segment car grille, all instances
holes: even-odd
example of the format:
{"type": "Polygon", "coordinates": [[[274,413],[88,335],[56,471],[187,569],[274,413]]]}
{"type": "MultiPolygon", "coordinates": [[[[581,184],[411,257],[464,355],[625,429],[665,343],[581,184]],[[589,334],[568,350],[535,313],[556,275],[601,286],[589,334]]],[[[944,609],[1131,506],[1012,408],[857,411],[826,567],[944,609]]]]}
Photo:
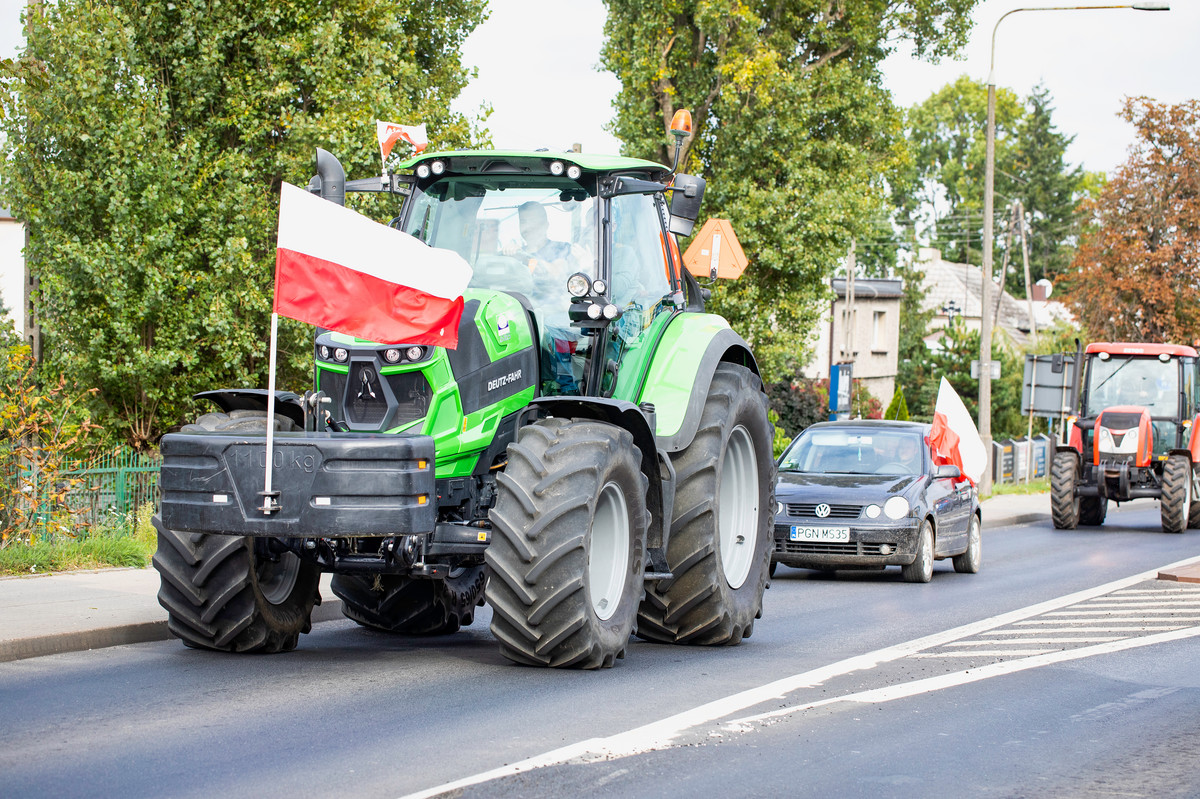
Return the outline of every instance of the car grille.
{"type": "Polygon", "coordinates": [[[897,551],[896,543],[878,542],[821,543],[815,542],[796,542],[776,540],[775,545],[775,552],[781,554],[805,555],[881,556],[880,548],[885,545],[889,547],[892,554],[897,551]]]}
{"type": "Polygon", "coordinates": [[[785,509],[788,516],[836,519],[855,519],[861,517],[862,505],[840,504],[829,504],[830,512],[827,517],[817,517],[816,508],[819,503],[790,503],[785,505],[785,509]]]}

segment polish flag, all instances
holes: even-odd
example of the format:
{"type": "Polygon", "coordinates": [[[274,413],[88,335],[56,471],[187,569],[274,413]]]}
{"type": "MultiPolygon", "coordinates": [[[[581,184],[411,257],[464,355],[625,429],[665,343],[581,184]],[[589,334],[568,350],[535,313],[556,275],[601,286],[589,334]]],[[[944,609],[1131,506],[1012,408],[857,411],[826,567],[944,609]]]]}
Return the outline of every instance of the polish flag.
{"type": "Polygon", "coordinates": [[[414,155],[423,152],[428,145],[427,133],[425,124],[411,126],[377,120],[377,138],[383,159],[385,162],[394,145],[399,141],[405,141],[414,147],[414,155]]]}
{"type": "Polygon", "coordinates": [[[281,191],[277,252],[274,311],[290,318],[376,342],[422,344],[456,348],[463,305],[462,295],[473,273],[470,266],[457,252],[430,247],[411,235],[381,224],[285,182],[281,191]]]}
{"type": "Polygon", "coordinates": [[[935,406],[934,418],[928,438],[933,452],[935,464],[952,464],[958,466],[961,472],[974,483],[978,482],[987,466],[987,452],[970,413],[947,379],[943,376],[935,406]]]}

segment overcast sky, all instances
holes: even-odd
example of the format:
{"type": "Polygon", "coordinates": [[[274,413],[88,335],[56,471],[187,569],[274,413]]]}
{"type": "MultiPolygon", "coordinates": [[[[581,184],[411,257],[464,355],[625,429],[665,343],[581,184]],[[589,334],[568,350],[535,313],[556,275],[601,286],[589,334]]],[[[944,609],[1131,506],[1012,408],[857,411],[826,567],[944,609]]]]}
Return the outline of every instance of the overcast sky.
{"type": "MultiPolygon", "coordinates": [[[[1050,90],[1055,106],[1054,118],[1060,131],[1077,137],[1068,154],[1070,161],[1096,171],[1109,171],[1125,159],[1133,129],[1115,117],[1125,95],[1145,95],[1164,102],[1179,102],[1200,96],[1200,0],[1172,0],[1170,12],[1115,10],[1021,12],[1006,19],[997,31],[995,81],[1024,95],[1040,81],[1050,90]]],[[[619,84],[611,74],[597,72],[605,11],[602,0],[491,0],[491,17],[468,38],[463,59],[480,74],[455,105],[461,110],[473,110],[486,101],[494,107],[488,124],[496,146],[566,148],[577,141],[589,152],[616,152],[619,144],[603,129],[613,114],[611,103],[619,84]]],[[[885,63],[886,82],[899,105],[911,106],[963,73],[983,82],[987,76],[992,27],[1007,10],[1024,5],[1013,0],[986,0],[974,14],[976,25],[962,60],[928,65],[899,52],[885,63]]],[[[22,0],[0,0],[0,56],[12,56],[20,45],[19,16],[22,0]]]]}

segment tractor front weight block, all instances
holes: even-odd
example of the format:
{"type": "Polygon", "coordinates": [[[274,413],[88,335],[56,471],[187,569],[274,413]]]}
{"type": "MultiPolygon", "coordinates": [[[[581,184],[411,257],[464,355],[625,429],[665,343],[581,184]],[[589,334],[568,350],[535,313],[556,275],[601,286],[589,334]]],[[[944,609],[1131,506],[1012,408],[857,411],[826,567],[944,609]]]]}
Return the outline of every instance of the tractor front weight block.
{"type": "Polygon", "coordinates": [[[437,508],[433,437],[373,434],[276,433],[272,449],[272,487],[278,494],[278,509],[268,514],[262,510],[267,453],[265,435],[242,435],[191,433],[165,435],[161,443],[163,462],[160,479],[162,525],[181,532],[284,538],[381,536],[430,533],[435,529],[437,508]]]}

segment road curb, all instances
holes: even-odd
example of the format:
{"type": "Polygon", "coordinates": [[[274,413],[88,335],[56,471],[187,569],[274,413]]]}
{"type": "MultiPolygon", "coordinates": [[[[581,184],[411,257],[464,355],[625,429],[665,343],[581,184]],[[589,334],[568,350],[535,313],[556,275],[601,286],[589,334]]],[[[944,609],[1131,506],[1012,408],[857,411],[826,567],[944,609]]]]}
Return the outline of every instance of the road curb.
{"type": "Polygon", "coordinates": [[[995,519],[990,519],[985,512],[983,520],[984,529],[990,528],[1028,524],[1046,520],[1050,514],[1046,513],[1029,513],[995,519]]]}
{"type": "MultiPolygon", "coordinates": [[[[0,663],[55,654],[89,650],[129,644],[167,640],[173,638],[164,619],[157,621],[118,625],[104,628],[0,641],[0,663]]],[[[323,598],[322,604],[313,608],[312,619],[313,624],[344,619],[341,600],[336,598],[323,598]]]]}

